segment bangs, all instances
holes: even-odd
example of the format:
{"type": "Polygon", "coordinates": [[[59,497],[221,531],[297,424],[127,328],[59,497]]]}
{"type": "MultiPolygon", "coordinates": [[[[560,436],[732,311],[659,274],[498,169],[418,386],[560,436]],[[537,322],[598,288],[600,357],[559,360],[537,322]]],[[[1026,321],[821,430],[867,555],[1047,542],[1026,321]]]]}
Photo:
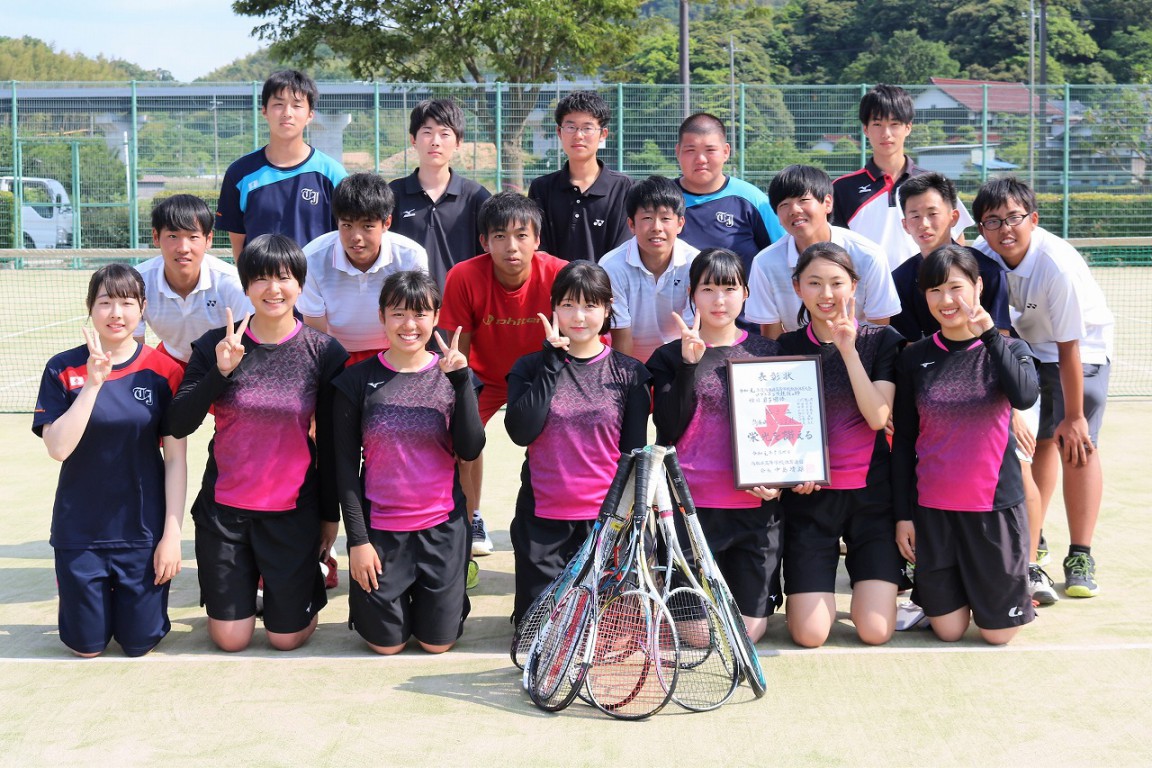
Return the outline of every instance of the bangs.
{"type": "Polygon", "coordinates": [[[425,312],[437,312],[441,306],[441,294],[434,280],[424,272],[414,270],[394,273],[386,279],[381,289],[378,305],[381,312],[386,313],[389,308],[399,308],[406,311],[425,312]]]}
{"type": "Polygon", "coordinates": [[[87,306],[90,313],[101,293],[108,295],[111,298],[134,299],[142,306],[145,298],[145,287],[143,279],[134,268],[126,264],[114,263],[100,268],[92,276],[90,280],[87,298],[87,306]]]}

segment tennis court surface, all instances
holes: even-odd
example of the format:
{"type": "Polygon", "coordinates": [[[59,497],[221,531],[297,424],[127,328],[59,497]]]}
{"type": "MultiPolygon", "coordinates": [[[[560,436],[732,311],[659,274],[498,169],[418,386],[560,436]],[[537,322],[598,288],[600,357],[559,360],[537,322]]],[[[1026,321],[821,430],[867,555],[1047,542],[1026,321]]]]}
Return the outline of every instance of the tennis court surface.
{"type": "MultiPolygon", "coordinates": [[[[513,584],[508,530],[523,453],[506,438],[499,415],[490,423],[483,508],[498,552],[481,560],[482,574],[464,636],[455,650],[436,658],[412,649],[395,658],[375,657],[346,626],[346,571],[309,645],[287,655],[269,650],[259,630],[251,650],[234,656],[212,650],[198,603],[191,520],[184,521],[184,568],[171,593],[172,634],[147,658],[127,660],[115,646],[100,660],[73,660],[55,634],[55,587],[48,533],[57,466],[29,430],[31,415],[0,415],[0,765],[24,766],[502,766],[658,765],[911,766],[1152,765],[1152,576],[1144,554],[1152,541],[1152,504],[1147,435],[1152,432],[1152,401],[1111,400],[1101,441],[1106,480],[1104,510],[1094,546],[1102,595],[1082,602],[1066,599],[1047,609],[1008,648],[990,649],[971,635],[959,644],[943,645],[925,631],[900,634],[882,649],[861,646],[847,623],[847,600],[841,600],[841,621],[825,649],[801,652],[789,643],[783,617],[774,617],[758,649],[769,681],[769,693],[758,702],[744,685],[730,703],[711,713],[690,714],[673,706],[641,724],[615,721],[578,702],[557,716],[539,712],[519,689],[519,675],[507,657],[513,584]]],[[[1045,530],[1056,562],[1049,570],[1060,584],[1059,556],[1068,542],[1062,508],[1056,503],[1045,530]]],[[[190,487],[198,487],[209,432],[202,428],[190,451],[190,487]]]]}

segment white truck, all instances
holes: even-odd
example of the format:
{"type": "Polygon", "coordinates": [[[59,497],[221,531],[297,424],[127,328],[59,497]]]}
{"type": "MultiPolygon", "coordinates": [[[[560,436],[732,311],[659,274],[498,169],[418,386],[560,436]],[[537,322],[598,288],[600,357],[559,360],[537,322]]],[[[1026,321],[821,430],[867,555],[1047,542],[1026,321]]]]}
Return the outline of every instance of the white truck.
{"type": "MultiPolygon", "coordinates": [[[[21,177],[22,195],[21,222],[23,249],[46,249],[70,247],[73,241],[73,210],[69,197],[62,184],[55,179],[31,177],[21,177]]],[[[0,192],[16,193],[16,179],[11,176],[0,176],[0,192]]]]}

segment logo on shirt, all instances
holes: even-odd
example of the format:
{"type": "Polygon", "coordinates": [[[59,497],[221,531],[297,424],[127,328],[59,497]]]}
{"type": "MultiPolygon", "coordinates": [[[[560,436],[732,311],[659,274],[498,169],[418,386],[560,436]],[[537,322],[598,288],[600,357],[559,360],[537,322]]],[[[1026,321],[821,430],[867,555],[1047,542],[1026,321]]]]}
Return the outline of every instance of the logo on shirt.
{"type": "Polygon", "coordinates": [[[593,222],[593,226],[597,227],[601,227],[605,224],[605,220],[601,219],[595,219],[593,222]]]}
{"type": "Polygon", "coordinates": [[[385,383],[386,382],[368,382],[367,386],[368,386],[374,390],[385,383]]]}
{"type": "Polygon", "coordinates": [[[319,204],[319,191],[309,188],[303,188],[301,191],[301,198],[305,202],[315,206],[319,204]]]}
{"type": "Polygon", "coordinates": [[[927,361],[929,362],[924,362],[920,364],[922,368],[926,368],[934,364],[935,361],[927,361]]]}
{"type": "Polygon", "coordinates": [[[870,185],[864,185],[858,188],[858,194],[863,194],[870,193],[871,189],[870,185]]]}
{"type": "Polygon", "coordinates": [[[213,299],[206,299],[206,306],[210,308],[214,308],[217,304],[217,300],[213,299]]]}
{"type": "Polygon", "coordinates": [[[402,218],[406,218],[415,217],[416,215],[415,209],[409,209],[402,212],[402,218]]]}
{"type": "Polygon", "coordinates": [[[541,321],[537,317],[523,318],[497,318],[493,315],[489,314],[482,321],[484,325],[498,325],[496,326],[507,325],[518,326],[530,324],[537,324],[541,321]]]}
{"type": "Polygon", "coordinates": [[[1038,308],[1038,304],[1034,303],[1026,303],[1025,305],[1026,309],[1036,309],[1038,308]]]}
{"type": "Polygon", "coordinates": [[[720,211],[716,213],[715,220],[723,226],[731,228],[735,226],[734,214],[720,211]]]}
{"type": "Polygon", "coordinates": [[[78,389],[83,387],[85,382],[85,377],[77,375],[68,375],[68,385],[69,389],[78,389]]]}
{"type": "Polygon", "coordinates": [[[133,395],[135,399],[149,406],[153,405],[153,393],[151,389],[144,387],[137,387],[133,389],[133,395]]]}

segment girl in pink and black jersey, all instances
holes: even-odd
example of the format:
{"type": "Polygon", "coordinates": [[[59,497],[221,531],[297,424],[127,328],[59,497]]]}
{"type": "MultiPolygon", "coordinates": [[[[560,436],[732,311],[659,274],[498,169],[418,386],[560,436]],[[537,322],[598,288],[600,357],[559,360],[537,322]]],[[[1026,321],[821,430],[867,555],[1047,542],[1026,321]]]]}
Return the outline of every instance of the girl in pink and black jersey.
{"type": "Polygon", "coordinates": [[[860,640],[872,645],[888,642],[895,627],[897,590],[903,563],[896,546],[890,482],[890,453],[884,430],[890,416],[895,388],[895,360],[904,339],[888,325],[859,325],[855,318],[855,291],[859,279],[847,251],[831,242],[809,245],[800,256],[793,272],[793,287],[804,303],[798,314],[799,329],[779,336],[781,351],[788,355],[815,355],[821,358],[831,482],[822,488],[808,482],[784,494],[784,582],[789,633],[798,646],[817,647],[825,642],[836,619],[835,584],[842,538],[847,548],[845,562],[852,584],[851,616],[860,640]]]}
{"type": "Polygon", "coordinates": [[[485,437],[468,360],[459,350],[459,328],[448,345],[435,333],[442,297],[433,278],[421,271],[403,271],[388,276],[379,295],[379,311],[390,348],[350,367],[335,381],[334,423],[337,479],[349,548],[350,576],[350,624],[377,654],[399,654],[413,635],[425,652],[446,652],[460,636],[469,605],[464,588],[471,538],[456,460],[473,461],[484,448],[485,437]],[[438,355],[426,349],[433,336],[442,352],[438,355]]]}
{"type": "Polygon", "coordinates": [[[897,542],[903,555],[917,566],[913,599],[924,609],[938,638],[948,641],[960,640],[973,620],[987,643],[1006,644],[1034,615],[1029,589],[1029,532],[1022,475],[1012,428],[1012,409],[1027,410],[1038,397],[1039,385],[1031,349],[1022,341],[1003,336],[979,301],[981,281],[977,262],[966,249],[948,245],[931,252],[919,269],[919,285],[941,330],[905,348],[898,360],[893,449],[893,480],[897,519],[897,542]]]}
{"type": "Polygon", "coordinates": [[[735,324],[749,294],[746,274],[741,258],[727,249],[713,248],[702,250],[691,263],[689,294],[695,316],[691,328],[677,315],[683,338],[656,348],[648,362],[655,386],[654,418],[659,444],[674,445],[696,504],[707,541],[740,609],[750,636],[754,642],[764,634],[768,618],[779,605],[780,519],[777,489],[736,490],[731,450],[731,427],[726,360],[778,356],[778,343],[763,336],[750,335],[735,324]]]}
{"type": "Polygon", "coordinates": [[[191,510],[195,524],[198,573],[211,639],[224,651],[240,651],[250,643],[255,625],[257,582],[264,578],[264,624],[271,646],[286,651],[301,646],[315,630],[318,612],[327,602],[318,560],[326,555],[337,534],[339,516],[332,465],[331,424],[332,383],[348,355],[336,340],[303,324],[292,313],[308,271],[304,254],[292,240],[281,235],[263,235],[248,242],[237,263],[240,280],[255,310],[234,328],[230,308],[226,327],[209,331],[193,343],[188,369],[167,416],[174,435],[185,436],[197,429],[212,406],[216,423],[201,490],[191,510]],[[315,443],[309,433],[315,418],[315,443]]]}
{"type": "Polygon", "coordinates": [[[574,261],[558,273],[551,289],[552,320],[539,315],[546,334],[542,350],[519,358],[508,375],[508,405],[504,423],[514,443],[527,447],[520,490],[510,533],[515,555],[516,583],[514,621],[518,621],[538,594],[557,576],[588,535],[612,479],[619,456],[645,444],[650,401],[649,374],[642,363],[603,344],[602,337],[612,325],[612,288],[607,271],[590,261],[574,261]]]}

